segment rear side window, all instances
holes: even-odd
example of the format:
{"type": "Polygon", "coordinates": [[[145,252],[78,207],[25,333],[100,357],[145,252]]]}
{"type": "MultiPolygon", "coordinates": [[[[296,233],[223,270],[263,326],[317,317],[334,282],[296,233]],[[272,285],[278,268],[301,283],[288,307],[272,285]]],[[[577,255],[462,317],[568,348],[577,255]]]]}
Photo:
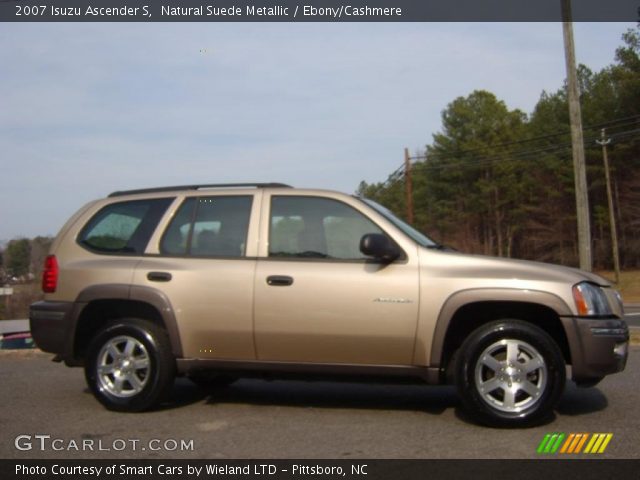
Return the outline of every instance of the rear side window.
{"type": "Polygon", "coordinates": [[[252,202],[252,196],[215,196],[211,197],[192,197],[185,200],[167,229],[161,241],[160,248],[161,253],[166,255],[208,257],[241,257],[245,255],[247,238],[252,202]]]}
{"type": "Polygon", "coordinates": [[[142,254],[159,221],[174,198],[163,198],[120,202],[107,205],[95,214],[83,229],[79,236],[78,241],[85,248],[100,253],[123,254],[142,254]]]}

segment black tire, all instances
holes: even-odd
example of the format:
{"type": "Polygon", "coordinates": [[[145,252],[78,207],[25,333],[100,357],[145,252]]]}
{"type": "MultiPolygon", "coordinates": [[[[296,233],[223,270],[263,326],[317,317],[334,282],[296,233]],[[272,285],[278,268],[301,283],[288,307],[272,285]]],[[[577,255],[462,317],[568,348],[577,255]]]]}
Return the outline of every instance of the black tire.
{"type": "Polygon", "coordinates": [[[464,408],[473,418],[485,425],[499,427],[520,427],[536,425],[550,417],[563,391],[566,378],[564,359],[558,346],[548,334],[537,326],[516,319],[504,319],[481,326],[470,334],[460,348],[455,368],[457,389],[464,408]]]}
{"type": "Polygon", "coordinates": [[[212,390],[228,386],[235,382],[237,378],[229,375],[212,372],[198,372],[187,375],[190,380],[199,387],[205,390],[212,390]]]}
{"type": "Polygon", "coordinates": [[[88,385],[95,397],[109,410],[135,412],[147,410],[157,405],[168,396],[174,381],[176,369],[175,359],[171,351],[169,338],[165,330],[149,321],[135,318],[124,318],[109,322],[96,334],[90,343],[85,360],[85,377],[88,385]]]}

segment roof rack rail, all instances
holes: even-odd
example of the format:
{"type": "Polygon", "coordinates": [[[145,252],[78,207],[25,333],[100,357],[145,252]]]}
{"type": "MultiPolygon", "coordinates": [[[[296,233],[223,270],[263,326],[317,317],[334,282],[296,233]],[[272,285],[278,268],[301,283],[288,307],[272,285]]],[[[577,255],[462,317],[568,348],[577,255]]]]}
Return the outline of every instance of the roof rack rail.
{"type": "Polygon", "coordinates": [[[156,193],[174,191],[195,190],[219,188],[255,187],[256,188],[293,188],[289,185],[280,183],[229,183],[227,184],[213,184],[191,185],[172,186],[152,188],[117,191],[108,195],[108,197],[115,197],[135,194],[156,193]]]}

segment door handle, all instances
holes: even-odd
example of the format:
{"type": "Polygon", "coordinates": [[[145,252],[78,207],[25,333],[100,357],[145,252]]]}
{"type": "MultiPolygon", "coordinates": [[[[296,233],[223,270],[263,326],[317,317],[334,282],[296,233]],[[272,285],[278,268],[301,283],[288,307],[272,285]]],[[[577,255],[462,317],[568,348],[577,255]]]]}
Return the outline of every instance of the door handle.
{"type": "Polygon", "coordinates": [[[150,272],[147,274],[147,278],[149,281],[160,282],[166,282],[171,281],[172,277],[171,273],[165,272],[157,272],[153,271],[155,272],[150,272]]]}
{"type": "Polygon", "coordinates": [[[293,278],[289,276],[269,276],[266,280],[268,285],[273,286],[289,286],[293,284],[293,278]]]}

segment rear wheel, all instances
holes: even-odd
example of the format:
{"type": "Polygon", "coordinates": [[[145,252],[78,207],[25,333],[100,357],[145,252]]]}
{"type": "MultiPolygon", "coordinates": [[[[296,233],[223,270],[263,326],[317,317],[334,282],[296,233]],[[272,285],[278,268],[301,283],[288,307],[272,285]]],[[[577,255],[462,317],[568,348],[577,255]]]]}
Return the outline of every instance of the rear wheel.
{"type": "Polygon", "coordinates": [[[549,335],[538,327],[523,321],[507,319],[489,323],[475,330],[461,346],[456,365],[456,381],[459,395],[466,410],[482,423],[493,426],[526,426],[538,423],[550,415],[563,390],[566,378],[564,359],[557,345],[549,335]]]}
{"type": "Polygon", "coordinates": [[[143,411],[156,405],[167,396],[172,386],[175,375],[175,361],[171,352],[169,340],[165,330],[146,320],[130,318],[110,322],[94,337],[89,346],[85,364],[85,375],[87,383],[95,397],[108,409],[120,411],[143,411]]]}

